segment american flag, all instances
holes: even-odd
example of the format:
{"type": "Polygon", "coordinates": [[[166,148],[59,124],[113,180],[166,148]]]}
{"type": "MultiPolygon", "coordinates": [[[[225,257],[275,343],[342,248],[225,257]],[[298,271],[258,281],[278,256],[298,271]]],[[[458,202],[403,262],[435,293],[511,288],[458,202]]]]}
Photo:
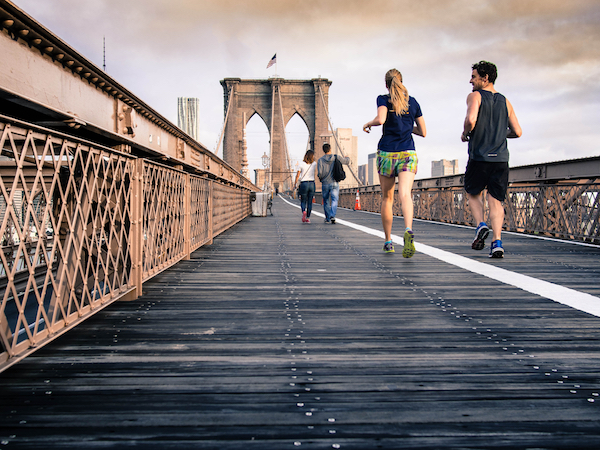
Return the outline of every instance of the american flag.
{"type": "Polygon", "coordinates": [[[277,62],[276,59],[276,53],[271,59],[268,64],[267,66],[267,70],[269,68],[277,62]]]}

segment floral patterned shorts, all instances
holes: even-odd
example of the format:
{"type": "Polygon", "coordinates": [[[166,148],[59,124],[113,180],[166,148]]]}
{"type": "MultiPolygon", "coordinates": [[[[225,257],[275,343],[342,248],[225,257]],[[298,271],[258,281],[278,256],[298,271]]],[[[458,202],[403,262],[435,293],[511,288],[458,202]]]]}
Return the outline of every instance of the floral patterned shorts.
{"type": "Polygon", "coordinates": [[[416,150],[408,150],[410,151],[390,152],[377,151],[377,169],[379,174],[388,177],[396,177],[400,172],[407,171],[417,174],[417,166],[418,160],[416,150]]]}

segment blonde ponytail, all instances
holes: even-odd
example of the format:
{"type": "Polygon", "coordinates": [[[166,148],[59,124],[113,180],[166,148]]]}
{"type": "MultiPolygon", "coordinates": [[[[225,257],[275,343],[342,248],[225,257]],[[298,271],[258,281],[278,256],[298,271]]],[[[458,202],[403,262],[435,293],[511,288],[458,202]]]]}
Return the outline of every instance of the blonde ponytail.
{"type": "Polygon", "coordinates": [[[397,69],[391,69],[386,73],[385,82],[390,94],[390,98],[394,111],[398,115],[405,114],[408,112],[409,100],[409,94],[402,82],[402,75],[397,69]]]}

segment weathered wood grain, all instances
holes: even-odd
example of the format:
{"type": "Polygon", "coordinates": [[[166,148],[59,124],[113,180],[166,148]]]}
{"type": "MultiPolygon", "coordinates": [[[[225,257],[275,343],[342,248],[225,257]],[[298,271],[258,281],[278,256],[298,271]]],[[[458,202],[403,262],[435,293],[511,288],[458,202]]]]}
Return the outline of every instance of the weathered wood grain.
{"type": "MultiPolygon", "coordinates": [[[[398,254],[382,254],[380,240],[340,225],[326,225],[314,215],[312,225],[301,224],[299,211],[276,199],[273,217],[247,219],[144,287],[144,296],[134,302],[113,305],[71,332],[0,375],[0,449],[37,448],[241,449],[330,448],[356,449],[439,448],[598,448],[600,433],[600,319],[417,253],[408,261],[398,254]]],[[[486,253],[469,250],[473,229],[417,221],[415,231],[420,242],[599,296],[600,249],[505,235],[506,259],[490,261],[486,253]]],[[[338,217],[380,229],[380,216],[341,210],[338,217]]],[[[395,219],[395,228],[402,230],[402,219],[395,219]]]]}

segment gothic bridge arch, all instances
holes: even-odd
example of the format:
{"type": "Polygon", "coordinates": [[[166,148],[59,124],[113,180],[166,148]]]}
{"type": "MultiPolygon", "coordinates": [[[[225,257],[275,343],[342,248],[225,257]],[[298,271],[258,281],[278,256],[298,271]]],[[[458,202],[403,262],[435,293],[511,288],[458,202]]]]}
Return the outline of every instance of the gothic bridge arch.
{"type": "Polygon", "coordinates": [[[243,174],[247,176],[246,146],[244,133],[245,127],[254,114],[258,114],[264,121],[270,136],[270,172],[268,176],[272,188],[282,190],[291,189],[294,180],[290,175],[290,160],[285,139],[285,126],[296,113],[302,118],[308,129],[311,149],[315,150],[317,158],[322,156],[322,143],[328,142],[332,133],[328,125],[328,91],[331,83],[328,79],[319,78],[308,80],[288,80],[280,78],[273,78],[266,80],[243,80],[239,78],[226,78],[221,81],[224,91],[225,123],[223,145],[223,157],[226,162],[243,174]]]}

